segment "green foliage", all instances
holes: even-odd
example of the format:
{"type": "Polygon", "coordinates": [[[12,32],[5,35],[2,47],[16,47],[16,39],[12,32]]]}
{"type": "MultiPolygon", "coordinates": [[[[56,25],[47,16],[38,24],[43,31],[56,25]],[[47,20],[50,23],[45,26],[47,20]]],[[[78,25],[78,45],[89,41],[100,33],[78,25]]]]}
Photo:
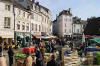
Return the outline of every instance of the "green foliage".
{"type": "Polygon", "coordinates": [[[26,54],[16,53],[14,56],[15,59],[25,59],[27,57],[26,54]]]}

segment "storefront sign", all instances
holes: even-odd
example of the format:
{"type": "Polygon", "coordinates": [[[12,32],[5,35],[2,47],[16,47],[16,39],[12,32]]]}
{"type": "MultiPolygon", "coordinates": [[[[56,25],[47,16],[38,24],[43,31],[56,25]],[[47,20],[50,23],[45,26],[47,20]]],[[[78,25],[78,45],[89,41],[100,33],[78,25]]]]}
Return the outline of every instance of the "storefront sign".
{"type": "Polygon", "coordinates": [[[20,21],[19,20],[23,22],[28,22],[29,24],[30,20],[17,16],[16,19],[16,20],[20,21]]]}

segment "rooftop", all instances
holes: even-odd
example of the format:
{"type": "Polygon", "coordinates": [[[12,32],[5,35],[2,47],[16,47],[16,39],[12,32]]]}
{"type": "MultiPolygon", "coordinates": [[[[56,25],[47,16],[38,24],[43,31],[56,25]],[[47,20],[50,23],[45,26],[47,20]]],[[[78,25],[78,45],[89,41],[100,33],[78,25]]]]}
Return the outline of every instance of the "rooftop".
{"type": "Polygon", "coordinates": [[[69,8],[68,10],[64,10],[58,14],[60,15],[58,16],[65,15],[72,16],[71,9],[69,8]]]}

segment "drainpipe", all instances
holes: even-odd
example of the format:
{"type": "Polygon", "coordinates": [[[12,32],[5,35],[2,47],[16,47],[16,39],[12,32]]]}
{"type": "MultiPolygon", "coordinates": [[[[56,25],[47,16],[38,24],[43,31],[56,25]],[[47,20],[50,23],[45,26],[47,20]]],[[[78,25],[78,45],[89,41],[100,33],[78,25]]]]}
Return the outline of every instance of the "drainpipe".
{"type": "MultiPolygon", "coordinates": [[[[29,25],[30,25],[29,31],[30,29],[30,44],[32,40],[31,35],[32,37],[31,31],[32,33],[32,25],[30,24],[32,24],[31,20],[29,25]]],[[[32,15],[31,12],[30,10],[30,15],[32,15]]]]}
{"type": "Polygon", "coordinates": [[[15,28],[15,2],[16,1],[12,0],[13,5],[13,9],[14,21],[14,40],[15,44],[17,44],[16,39],[15,28]]]}

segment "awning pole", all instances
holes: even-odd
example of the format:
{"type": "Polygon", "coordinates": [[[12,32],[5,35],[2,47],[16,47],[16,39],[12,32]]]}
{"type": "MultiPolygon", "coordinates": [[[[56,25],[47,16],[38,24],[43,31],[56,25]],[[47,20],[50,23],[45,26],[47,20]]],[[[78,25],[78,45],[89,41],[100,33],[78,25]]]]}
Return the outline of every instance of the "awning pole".
{"type": "Polygon", "coordinates": [[[2,43],[2,57],[3,55],[3,47],[4,43],[2,43]]]}

